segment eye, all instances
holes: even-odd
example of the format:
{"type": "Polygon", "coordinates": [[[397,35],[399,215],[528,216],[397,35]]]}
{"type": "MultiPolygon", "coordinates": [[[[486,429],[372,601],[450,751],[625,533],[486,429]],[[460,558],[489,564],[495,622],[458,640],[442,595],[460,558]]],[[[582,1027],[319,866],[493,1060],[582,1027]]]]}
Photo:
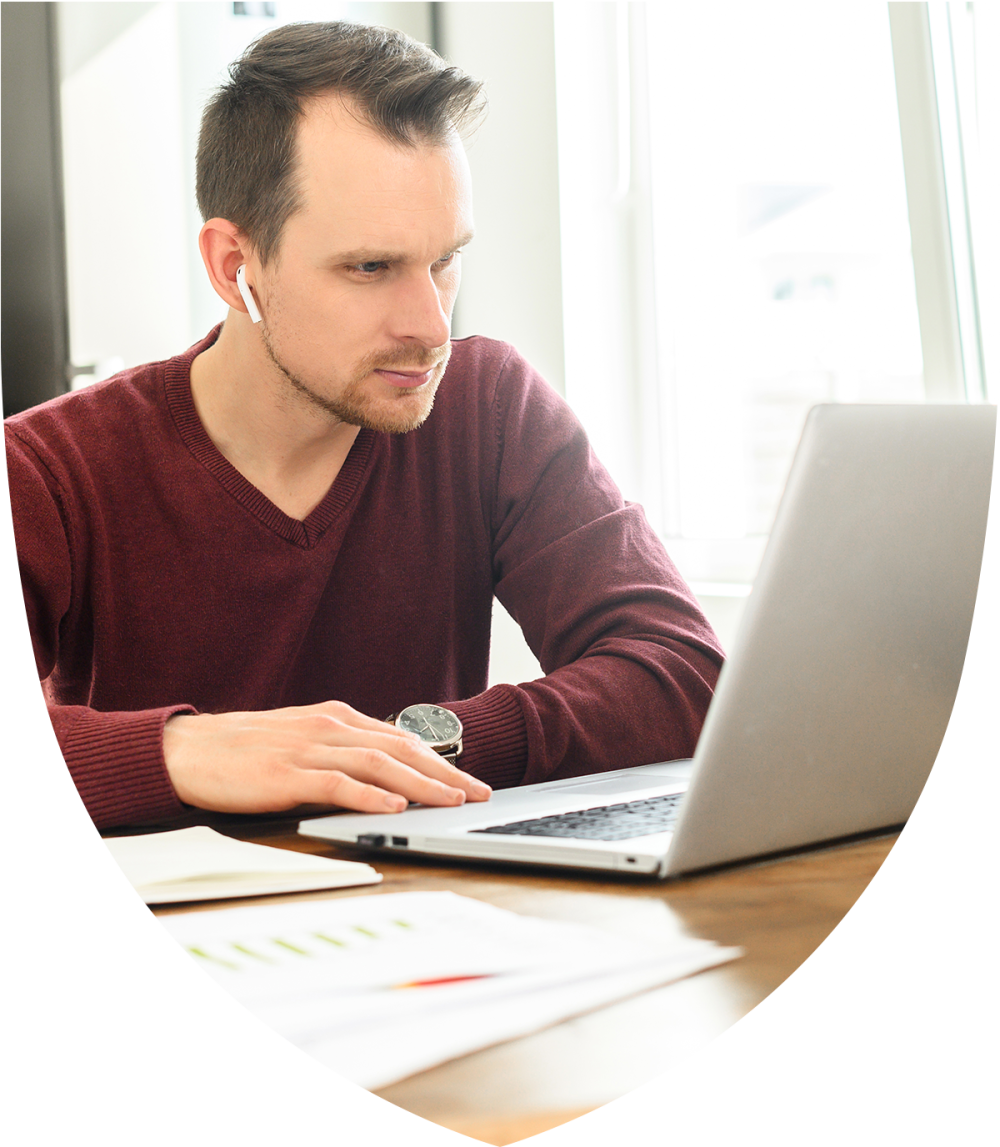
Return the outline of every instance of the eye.
{"type": "Polygon", "coordinates": [[[456,250],[438,260],[435,265],[439,270],[447,267],[453,263],[461,253],[461,250],[456,250]]]}
{"type": "Polygon", "coordinates": [[[387,264],[383,262],[373,261],[353,265],[352,269],[364,275],[374,275],[386,268],[387,264]]]}

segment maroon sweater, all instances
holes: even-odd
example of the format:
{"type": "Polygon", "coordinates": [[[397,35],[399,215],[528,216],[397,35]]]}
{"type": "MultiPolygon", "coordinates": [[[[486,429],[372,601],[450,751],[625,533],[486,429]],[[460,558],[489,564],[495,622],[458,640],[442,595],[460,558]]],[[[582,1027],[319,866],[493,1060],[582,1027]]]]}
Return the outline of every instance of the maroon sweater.
{"type": "Polygon", "coordinates": [[[339,699],[379,719],[416,700],[446,703],[465,725],[463,768],[498,788],[691,755],[722,660],[714,634],[637,506],[625,504],[568,407],[509,346],[478,338],[457,341],[430,419],[418,430],[394,437],[362,429],[329,493],[304,522],[287,517],[228,463],[206,434],[192,405],[189,365],[216,332],[182,356],[138,368],[15,417],[6,423],[14,524],[31,633],[57,736],[82,798],[99,827],[162,820],[183,811],[163,765],[162,727],[172,713],[265,709],[339,699]],[[522,685],[486,686],[493,594],[519,623],[546,676],[522,685]]]}

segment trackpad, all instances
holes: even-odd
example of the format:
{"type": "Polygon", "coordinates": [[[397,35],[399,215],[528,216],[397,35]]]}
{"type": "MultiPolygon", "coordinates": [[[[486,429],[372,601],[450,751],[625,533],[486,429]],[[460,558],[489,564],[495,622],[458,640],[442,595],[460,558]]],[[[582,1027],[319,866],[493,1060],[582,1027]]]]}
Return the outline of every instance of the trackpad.
{"type": "MultiPolygon", "coordinates": [[[[647,775],[645,776],[628,776],[610,777],[604,780],[590,780],[579,785],[569,785],[559,789],[560,794],[591,794],[603,796],[657,787],[674,778],[647,775]]],[[[683,779],[677,778],[677,784],[683,784],[683,779]]]]}

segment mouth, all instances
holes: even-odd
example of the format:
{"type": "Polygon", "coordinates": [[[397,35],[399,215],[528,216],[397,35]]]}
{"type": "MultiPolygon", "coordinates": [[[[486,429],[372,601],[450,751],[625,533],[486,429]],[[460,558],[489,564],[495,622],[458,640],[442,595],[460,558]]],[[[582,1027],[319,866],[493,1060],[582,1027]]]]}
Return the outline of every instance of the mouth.
{"type": "Polygon", "coordinates": [[[425,370],[415,369],[398,370],[380,369],[375,369],[374,373],[392,386],[402,389],[417,389],[430,381],[439,363],[425,370]]]}

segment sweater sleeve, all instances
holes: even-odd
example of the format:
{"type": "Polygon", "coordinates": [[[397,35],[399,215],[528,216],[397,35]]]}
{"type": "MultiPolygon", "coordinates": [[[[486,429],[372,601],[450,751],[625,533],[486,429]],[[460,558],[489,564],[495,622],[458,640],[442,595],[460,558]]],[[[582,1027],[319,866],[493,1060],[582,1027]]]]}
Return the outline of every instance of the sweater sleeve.
{"type": "Polygon", "coordinates": [[[510,355],[500,375],[493,406],[497,452],[492,513],[495,594],[519,625],[546,676],[520,685],[497,685],[475,698],[449,704],[466,727],[462,766],[499,788],[692,756],[723,659],[720,643],[638,505],[625,503],[610,476],[593,454],[583,430],[566,404],[517,355],[510,355]]]}
{"type": "Polygon", "coordinates": [[[59,704],[52,675],[59,656],[60,631],[71,613],[79,610],[80,587],[74,584],[74,551],[80,543],[73,535],[74,514],[67,504],[68,494],[40,455],[9,428],[5,427],[12,513],[23,593],[37,670],[45,692],[50,718],[67,765],[88,811],[98,828],[163,820],[184,811],[169,779],[163,757],[163,725],[175,713],[196,711],[190,706],[178,705],[138,712],[101,712],[82,704],[59,704]]]}

